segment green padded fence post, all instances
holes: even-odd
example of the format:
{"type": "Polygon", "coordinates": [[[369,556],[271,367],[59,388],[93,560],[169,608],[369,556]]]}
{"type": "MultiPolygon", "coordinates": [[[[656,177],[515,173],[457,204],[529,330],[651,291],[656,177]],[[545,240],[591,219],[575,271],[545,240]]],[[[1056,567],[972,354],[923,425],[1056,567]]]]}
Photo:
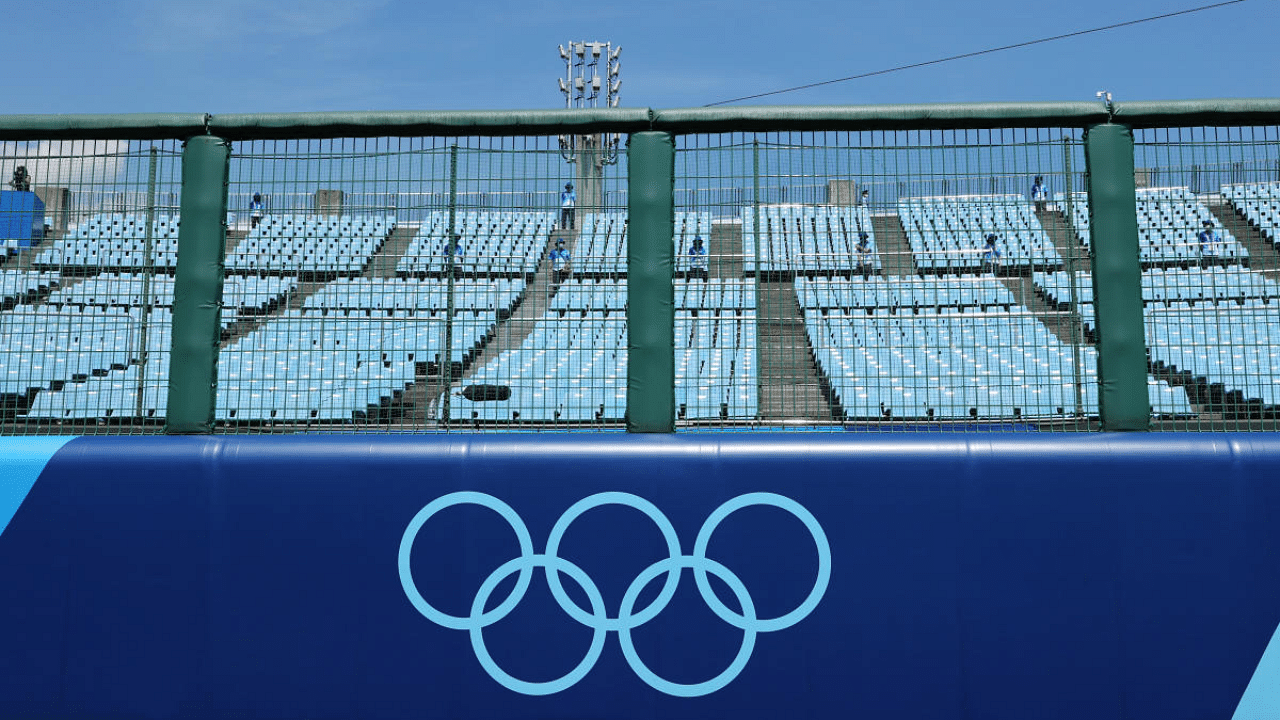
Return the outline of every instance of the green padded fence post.
{"type": "Polygon", "coordinates": [[[230,144],[223,139],[207,135],[192,138],[186,142],[183,154],[178,263],[176,272],[166,434],[210,433],[212,428],[215,406],[218,352],[220,341],[220,315],[223,293],[230,144]]]}
{"type": "Polygon", "coordinates": [[[674,138],[666,132],[645,131],[631,135],[628,146],[628,298],[627,305],[628,345],[627,432],[674,433],[675,399],[674,382],[674,292],[672,280],[674,221],[674,138]]]}
{"type": "Polygon", "coordinates": [[[1085,135],[1085,150],[1088,178],[1094,298],[1098,339],[1099,402],[1103,429],[1109,431],[1143,431],[1149,429],[1150,413],[1147,379],[1148,366],[1144,331],[1134,169],[1134,141],[1131,127],[1124,125],[1107,123],[1089,126],[1085,135]]]}

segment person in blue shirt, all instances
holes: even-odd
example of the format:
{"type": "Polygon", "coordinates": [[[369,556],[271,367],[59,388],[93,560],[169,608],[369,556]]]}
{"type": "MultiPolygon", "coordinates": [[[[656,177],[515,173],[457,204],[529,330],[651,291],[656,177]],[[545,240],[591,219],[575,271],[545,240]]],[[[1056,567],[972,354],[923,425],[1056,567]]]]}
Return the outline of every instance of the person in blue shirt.
{"type": "Polygon", "coordinates": [[[572,182],[571,182],[565,185],[563,190],[560,195],[561,208],[560,225],[561,230],[575,228],[576,193],[572,182]]]}
{"type": "Polygon", "coordinates": [[[708,280],[708,256],[701,237],[696,235],[688,251],[689,261],[689,269],[686,276],[687,279],[701,278],[704,281],[708,280]]]}
{"type": "Polygon", "coordinates": [[[1035,209],[1037,213],[1044,213],[1048,197],[1042,176],[1035,176],[1031,191],[1031,198],[1035,205],[1035,209]]]}
{"type": "Polygon", "coordinates": [[[563,239],[557,239],[555,246],[549,256],[553,273],[554,283],[560,283],[569,278],[571,257],[569,252],[565,248],[565,244],[563,239]]]}
{"type": "Polygon", "coordinates": [[[1202,222],[1204,228],[1198,235],[1199,243],[1200,263],[1203,265],[1208,264],[1212,264],[1218,256],[1223,243],[1221,236],[1216,231],[1212,221],[1206,220],[1202,222]]]}
{"type": "Polygon", "coordinates": [[[872,249],[869,242],[869,234],[865,232],[859,232],[859,240],[854,249],[856,254],[857,270],[865,276],[869,274],[873,269],[872,249]]]}
{"type": "Polygon", "coordinates": [[[454,235],[450,242],[447,243],[443,251],[444,260],[443,262],[446,273],[450,263],[450,258],[452,258],[453,270],[454,277],[459,277],[463,274],[461,266],[465,253],[460,244],[462,235],[454,235]]]}
{"type": "Polygon", "coordinates": [[[265,212],[261,196],[259,193],[255,193],[249,205],[251,220],[251,229],[256,228],[264,216],[265,212]]]}
{"type": "Polygon", "coordinates": [[[996,245],[998,238],[996,234],[989,234],[986,238],[986,242],[982,252],[982,269],[984,273],[989,270],[993,275],[998,274],[1002,252],[998,249],[996,245]]]}

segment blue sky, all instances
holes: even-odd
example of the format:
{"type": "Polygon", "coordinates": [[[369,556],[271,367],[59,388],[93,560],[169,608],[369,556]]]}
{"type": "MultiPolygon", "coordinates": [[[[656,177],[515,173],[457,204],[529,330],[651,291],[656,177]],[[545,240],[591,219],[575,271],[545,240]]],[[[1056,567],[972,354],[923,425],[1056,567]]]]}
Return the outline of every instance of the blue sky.
{"type": "MultiPolygon", "coordinates": [[[[642,2],[571,5],[541,0],[459,3],[401,0],[309,0],[186,2],[182,0],[50,1],[0,0],[0,15],[27,62],[26,73],[6,72],[4,113],[167,112],[231,113],[265,111],[511,109],[563,107],[555,79],[564,72],[556,45],[578,40],[606,40],[622,46],[623,106],[686,107],[1190,8],[1207,0],[1087,0],[1058,4],[1011,0],[965,3],[937,0],[875,0],[760,2],[646,0],[642,2]]],[[[871,104],[913,102],[1088,100],[1105,87],[1118,101],[1280,96],[1280,56],[1274,45],[1280,26],[1280,0],[1249,0],[1225,8],[946,64],[757,100],[748,104],[871,104]]]]}

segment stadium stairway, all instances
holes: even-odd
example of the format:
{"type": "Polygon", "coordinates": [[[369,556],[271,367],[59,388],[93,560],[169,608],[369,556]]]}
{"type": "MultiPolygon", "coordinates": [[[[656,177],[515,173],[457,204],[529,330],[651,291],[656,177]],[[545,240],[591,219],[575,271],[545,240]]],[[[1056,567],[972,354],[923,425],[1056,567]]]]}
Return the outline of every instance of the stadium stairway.
{"type": "Polygon", "coordinates": [[[1274,245],[1264,238],[1260,232],[1235,210],[1234,206],[1220,199],[1205,203],[1214,215],[1222,224],[1249,252],[1249,266],[1251,270],[1270,271],[1280,270],[1280,257],[1274,245]]]}
{"type": "Polygon", "coordinates": [[[761,282],[758,302],[759,328],[758,338],[759,416],[762,420],[791,419],[817,421],[828,421],[834,416],[824,396],[793,284],[789,282],[761,282]]]}
{"type": "Polygon", "coordinates": [[[872,226],[876,246],[882,263],[884,275],[908,276],[916,274],[912,251],[908,242],[899,217],[895,214],[888,215],[872,215],[872,226]]]}
{"type": "MultiPolygon", "coordinates": [[[[552,281],[549,262],[544,262],[556,240],[564,238],[567,251],[573,256],[576,250],[577,234],[569,231],[555,231],[549,237],[533,280],[526,287],[524,299],[509,318],[499,321],[490,340],[471,361],[460,378],[451,380],[449,388],[466,386],[471,375],[504,352],[518,349],[543,316],[558,288],[552,281]]],[[[446,386],[440,374],[416,378],[415,382],[404,394],[405,421],[421,426],[431,421],[440,397],[446,386]]]]}
{"type": "Polygon", "coordinates": [[[711,278],[730,279],[743,278],[742,231],[741,223],[713,223],[707,249],[709,260],[709,274],[711,278]]]}
{"type": "Polygon", "coordinates": [[[1085,334],[1081,317],[1074,311],[1063,312],[1052,306],[1035,290],[1033,278],[1024,276],[1003,276],[998,279],[1014,296],[1025,307],[1035,316],[1037,320],[1056,336],[1064,344],[1071,347],[1078,337],[1084,344],[1089,344],[1085,334]]]}
{"type": "Polygon", "coordinates": [[[1035,212],[1037,218],[1053,243],[1060,256],[1065,259],[1071,256],[1078,258],[1083,258],[1087,256],[1087,251],[1081,247],[1077,240],[1073,229],[1060,211],[1046,209],[1035,212]]]}
{"type": "Polygon", "coordinates": [[[224,252],[226,256],[230,256],[234,252],[236,248],[248,235],[248,231],[243,229],[228,228],[224,246],[224,252]]]}
{"type": "Polygon", "coordinates": [[[418,226],[402,225],[397,225],[389,237],[371,258],[361,277],[368,278],[397,278],[396,267],[401,257],[411,244],[418,226]]]}
{"type": "Polygon", "coordinates": [[[228,343],[253,332],[268,322],[283,315],[289,310],[297,310],[303,308],[307,299],[326,285],[326,281],[300,281],[297,285],[297,290],[287,295],[287,300],[271,313],[254,316],[242,316],[235,322],[227,326],[222,332],[222,342],[228,343]]]}

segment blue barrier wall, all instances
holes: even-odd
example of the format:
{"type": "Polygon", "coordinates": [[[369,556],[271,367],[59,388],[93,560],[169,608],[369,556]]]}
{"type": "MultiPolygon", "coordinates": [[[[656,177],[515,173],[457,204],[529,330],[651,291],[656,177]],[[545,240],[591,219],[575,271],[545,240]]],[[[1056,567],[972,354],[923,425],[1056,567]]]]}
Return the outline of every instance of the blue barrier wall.
{"type": "Polygon", "coordinates": [[[19,239],[19,246],[26,247],[43,238],[45,215],[45,203],[33,192],[0,190],[0,239],[19,239]]]}
{"type": "MultiPolygon", "coordinates": [[[[833,718],[1224,718],[1236,711],[1280,618],[1280,439],[1273,435],[681,435],[669,436],[284,437],[11,439],[1,443],[0,544],[0,717],[6,718],[833,718]]],[[[1271,703],[1263,691],[1250,688],[1256,708],[1271,703]]]]}

